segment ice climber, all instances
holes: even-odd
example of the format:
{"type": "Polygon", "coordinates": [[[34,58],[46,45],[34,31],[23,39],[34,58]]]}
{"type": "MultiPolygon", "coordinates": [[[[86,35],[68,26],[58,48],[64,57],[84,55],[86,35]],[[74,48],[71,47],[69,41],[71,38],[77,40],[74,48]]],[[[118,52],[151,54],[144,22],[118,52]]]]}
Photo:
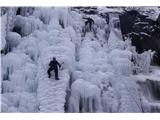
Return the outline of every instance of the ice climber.
{"type": "Polygon", "coordinates": [[[49,64],[50,67],[47,72],[49,76],[50,79],[51,75],[51,71],[54,70],[55,74],[55,79],[58,80],[59,80],[58,75],[58,65],[60,69],[61,66],[58,61],[57,61],[55,57],[53,57],[53,59],[49,64]]]}
{"type": "Polygon", "coordinates": [[[86,19],[85,24],[85,26],[89,25],[89,29],[91,32],[91,29],[94,23],[94,20],[93,19],[88,17],[89,18],[84,18],[82,19],[86,19]]]}

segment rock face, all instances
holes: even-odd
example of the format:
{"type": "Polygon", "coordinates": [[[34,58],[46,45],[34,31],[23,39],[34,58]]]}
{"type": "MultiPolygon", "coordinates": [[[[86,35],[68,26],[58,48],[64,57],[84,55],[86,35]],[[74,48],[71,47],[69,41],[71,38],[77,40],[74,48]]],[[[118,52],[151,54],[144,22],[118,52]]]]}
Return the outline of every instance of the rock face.
{"type": "Polygon", "coordinates": [[[154,56],[153,61],[154,63],[160,65],[160,34],[158,34],[160,31],[160,21],[159,23],[160,15],[155,21],[149,18],[150,16],[145,15],[140,13],[139,11],[135,10],[131,10],[123,13],[120,17],[121,28],[123,36],[126,36],[131,38],[132,44],[134,46],[136,46],[136,49],[138,53],[141,53],[145,51],[150,49],[156,52],[154,56]]]}

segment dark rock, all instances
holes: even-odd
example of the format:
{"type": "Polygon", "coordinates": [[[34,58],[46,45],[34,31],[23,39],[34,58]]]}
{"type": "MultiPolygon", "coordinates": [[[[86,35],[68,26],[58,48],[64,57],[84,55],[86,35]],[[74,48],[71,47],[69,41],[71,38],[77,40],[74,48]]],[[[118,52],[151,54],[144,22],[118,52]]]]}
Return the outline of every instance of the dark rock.
{"type": "Polygon", "coordinates": [[[139,12],[135,10],[130,10],[132,11],[125,11],[120,17],[121,28],[123,36],[127,36],[131,38],[132,44],[134,46],[136,46],[136,49],[138,53],[141,53],[145,51],[150,49],[156,52],[153,58],[154,63],[160,65],[160,30],[160,15],[157,20],[158,21],[155,21],[151,19],[148,18],[148,16],[140,14],[139,12]]]}

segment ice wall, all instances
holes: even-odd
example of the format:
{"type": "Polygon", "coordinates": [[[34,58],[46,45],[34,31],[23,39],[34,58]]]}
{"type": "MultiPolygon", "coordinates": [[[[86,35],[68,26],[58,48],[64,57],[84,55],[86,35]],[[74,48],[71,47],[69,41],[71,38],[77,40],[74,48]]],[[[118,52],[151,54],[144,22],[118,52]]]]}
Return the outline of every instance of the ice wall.
{"type": "Polygon", "coordinates": [[[16,15],[14,10],[11,10],[11,13],[8,19],[6,14],[2,16],[3,18],[2,31],[4,32],[2,48],[5,46],[9,49],[7,54],[2,56],[2,112],[65,112],[65,104],[68,104],[69,108],[69,112],[142,112],[139,90],[136,80],[133,76],[133,72],[136,68],[136,65],[140,65],[137,71],[148,72],[150,69],[150,65],[152,53],[151,50],[140,55],[138,55],[129,40],[123,41],[120,26],[118,15],[112,16],[111,14],[109,24],[105,20],[98,15],[86,15],[87,17],[91,17],[95,22],[91,31],[84,31],[84,20],[82,19],[85,15],[80,12],[73,11],[69,8],[55,7],[42,8],[38,7],[27,14],[27,9],[22,10],[20,14],[16,15]],[[59,72],[60,81],[55,81],[54,77],[54,73],[52,73],[53,78],[49,79],[47,73],[49,63],[53,57],[56,57],[58,61],[63,65],[59,72]],[[68,102],[66,102],[67,90],[71,92],[71,95],[68,102]],[[10,22],[10,17],[15,17],[14,22],[4,23],[5,19],[10,22]],[[12,30],[14,27],[14,32],[9,32],[8,29],[12,30]],[[135,57],[135,64],[133,61],[133,57],[135,57]]]}

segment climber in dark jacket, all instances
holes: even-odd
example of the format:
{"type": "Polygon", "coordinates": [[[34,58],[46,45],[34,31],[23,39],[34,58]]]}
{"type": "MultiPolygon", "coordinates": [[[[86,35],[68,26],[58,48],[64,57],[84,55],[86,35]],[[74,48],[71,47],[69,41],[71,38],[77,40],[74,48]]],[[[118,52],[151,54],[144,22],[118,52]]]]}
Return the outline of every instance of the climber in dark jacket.
{"type": "Polygon", "coordinates": [[[54,70],[55,74],[55,79],[58,80],[59,80],[58,75],[58,65],[60,69],[61,66],[58,62],[54,56],[53,59],[49,64],[50,67],[47,72],[49,76],[50,79],[51,75],[51,71],[54,70]]]}
{"type": "Polygon", "coordinates": [[[88,20],[86,21],[85,22],[85,26],[89,25],[89,29],[91,32],[91,29],[94,23],[94,20],[93,19],[88,17],[89,18],[82,18],[88,20]]]}

